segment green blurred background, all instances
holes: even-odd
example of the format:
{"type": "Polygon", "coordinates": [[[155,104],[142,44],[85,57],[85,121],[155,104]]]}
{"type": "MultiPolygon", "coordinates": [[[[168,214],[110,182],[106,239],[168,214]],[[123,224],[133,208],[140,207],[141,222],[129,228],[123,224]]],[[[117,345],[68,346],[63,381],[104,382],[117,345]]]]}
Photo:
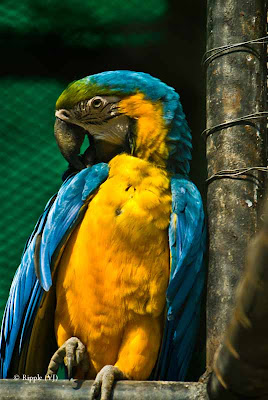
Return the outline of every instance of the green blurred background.
{"type": "Polygon", "coordinates": [[[91,74],[107,70],[126,69],[148,72],[174,87],[179,94],[193,135],[193,147],[192,178],[204,197],[206,172],[204,144],[200,134],[205,125],[204,71],[201,66],[201,59],[205,49],[205,24],[206,0],[189,0],[184,4],[176,0],[64,0],[21,0],[17,2],[1,0],[0,9],[0,41],[1,45],[0,108],[1,199],[0,242],[0,317],[2,315],[12,279],[19,262],[24,245],[47,201],[58,189],[61,184],[61,176],[67,165],[58,150],[53,136],[54,110],[55,101],[69,82],[91,74]]]}

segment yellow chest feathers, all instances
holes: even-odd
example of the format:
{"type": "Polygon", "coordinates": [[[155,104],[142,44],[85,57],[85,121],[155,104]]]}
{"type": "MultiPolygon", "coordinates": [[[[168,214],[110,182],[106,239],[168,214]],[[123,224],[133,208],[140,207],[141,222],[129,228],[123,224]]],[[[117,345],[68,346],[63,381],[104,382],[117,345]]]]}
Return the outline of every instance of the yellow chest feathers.
{"type": "MultiPolygon", "coordinates": [[[[154,166],[148,162],[128,155],[123,154],[115,157],[110,163],[110,171],[108,179],[103,183],[90,203],[87,211],[81,223],[73,233],[64,251],[60,266],[60,281],[64,291],[70,292],[66,299],[73,297],[75,304],[80,303],[80,299],[83,292],[87,292],[87,300],[92,306],[89,317],[93,322],[93,313],[99,313],[113,304],[114,311],[121,309],[120,314],[131,312],[142,314],[147,313],[158,315],[163,311],[165,300],[165,295],[169,274],[169,260],[168,227],[170,218],[171,204],[170,182],[166,172],[154,166]]],[[[84,316],[89,313],[88,308],[81,299],[80,309],[85,305],[84,316]]]]}
{"type": "Polygon", "coordinates": [[[114,228],[119,236],[122,240],[127,237],[132,243],[136,243],[140,238],[143,244],[145,237],[149,239],[158,235],[158,230],[162,231],[168,228],[171,208],[171,203],[170,182],[166,172],[141,159],[124,154],[116,157],[110,162],[110,171],[108,179],[100,188],[99,192],[92,201],[90,207],[96,211],[98,215],[96,219],[105,227],[108,221],[113,224],[114,228]]]}

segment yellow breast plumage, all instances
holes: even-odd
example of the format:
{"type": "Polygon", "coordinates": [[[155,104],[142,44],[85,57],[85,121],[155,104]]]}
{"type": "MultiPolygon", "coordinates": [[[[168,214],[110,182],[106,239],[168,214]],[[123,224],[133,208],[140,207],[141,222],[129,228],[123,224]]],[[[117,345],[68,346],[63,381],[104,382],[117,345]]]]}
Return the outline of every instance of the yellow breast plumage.
{"type": "Polygon", "coordinates": [[[160,317],[164,309],[165,297],[169,274],[169,252],[167,231],[171,208],[170,182],[167,172],[146,161],[122,153],[110,161],[110,171],[108,179],[100,187],[97,193],[90,203],[85,216],[70,238],[58,267],[59,273],[57,280],[57,305],[55,323],[57,340],[60,346],[70,336],[78,336],[87,347],[95,372],[106,364],[116,363],[120,343],[126,325],[140,316],[156,319],[160,317]]]}

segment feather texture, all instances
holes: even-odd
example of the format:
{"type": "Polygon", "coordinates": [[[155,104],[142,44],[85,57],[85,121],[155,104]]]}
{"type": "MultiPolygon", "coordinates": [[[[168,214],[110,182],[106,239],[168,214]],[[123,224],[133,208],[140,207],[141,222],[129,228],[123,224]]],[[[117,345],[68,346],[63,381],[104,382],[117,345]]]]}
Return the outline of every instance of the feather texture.
{"type": "Polygon", "coordinates": [[[54,202],[50,201],[46,207],[27,243],[20,265],[13,280],[3,318],[0,341],[0,348],[1,354],[0,363],[0,374],[1,378],[7,378],[12,356],[18,339],[19,341],[19,353],[32,324],[33,320],[45,290],[49,289],[51,285],[51,263],[52,255],[57,249],[68,230],[74,227],[76,219],[82,206],[87,198],[92,194],[107,177],[109,168],[107,164],[98,164],[90,168],[85,169],[73,177],[70,178],[62,185],[54,202]],[[37,236],[43,230],[41,253],[42,256],[41,261],[40,282],[36,275],[34,263],[34,256],[35,244],[37,236]]]}
{"type": "MultiPolygon", "coordinates": [[[[127,242],[125,258],[131,257],[131,250],[136,249],[139,242],[144,250],[132,255],[143,261],[147,240],[151,239],[151,250],[155,247],[158,232],[162,243],[166,243],[165,252],[153,250],[153,264],[157,270],[157,257],[168,255],[163,262],[168,267],[170,250],[170,274],[166,297],[167,312],[161,350],[154,372],[154,378],[166,380],[183,380],[192,354],[199,322],[200,306],[205,274],[203,259],[205,248],[205,234],[203,208],[199,192],[187,178],[191,156],[191,135],[177,94],[174,89],[148,74],[129,71],[110,71],[84,78],[69,85],[57,101],[56,109],[69,108],[96,95],[115,94],[121,96],[120,111],[137,121],[136,130],[137,158],[124,154],[114,157],[109,164],[100,163],[83,170],[65,181],[57,194],[48,203],[25,247],[22,259],[13,281],[4,315],[0,340],[0,373],[3,378],[7,377],[16,354],[21,354],[25,349],[41,307],[42,299],[47,299],[46,292],[51,288],[55,266],[60,257],[64,258],[75,242],[77,233],[84,223],[90,228],[91,220],[95,220],[96,233],[104,235],[106,216],[101,214],[103,203],[111,214],[111,227],[116,217],[120,224],[115,229],[127,242]],[[112,182],[116,182],[119,197],[112,196],[113,186],[112,182]],[[86,212],[88,204],[92,200],[91,212],[86,212]],[[99,188],[103,181],[106,192],[99,188]],[[96,211],[100,213],[98,222],[95,218],[96,211]],[[103,197],[93,195],[102,191],[103,197]],[[126,197],[130,197],[127,203],[122,200],[126,197]],[[102,197],[99,209],[96,204],[102,197]],[[120,207],[113,208],[118,200],[120,207]],[[172,195],[172,210],[169,209],[172,195]],[[121,213],[123,204],[125,214],[121,213]]],[[[155,359],[158,351],[161,323],[152,329],[152,324],[138,311],[138,320],[130,322],[129,338],[133,338],[133,328],[143,332],[141,342],[145,343],[148,338],[144,332],[158,330],[153,351],[155,359]]],[[[153,315],[155,323],[161,314],[164,306],[164,290],[161,299],[154,302],[139,301],[139,295],[129,297],[130,306],[153,315]],[[152,307],[156,307],[155,316],[152,307]]],[[[146,291],[151,285],[152,299],[157,298],[160,287],[151,279],[154,273],[146,263],[146,280],[139,278],[142,286],[145,281],[146,291]]],[[[123,369],[127,364],[128,347],[124,339],[120,353],[124,357],[118,361],[117,366],[123,369]]],[[[151,366],[141,371],[140,365],[132,365],[132,376],[138,378],[148,376],[151,366]]],[[[133,268],[128,280],[130,287],[138,276],[133,268]]],[[[107,228],[110,246],[113,235],[107,228]]],[[[145,351],[139,346],[138,357],[145,351]]],[[[122,272],[127,273],[127,262],[122,272]]],[[[139,293],[139,284],[134,292],[139,293]]],[[[87,245],[83,251],[87,255],[87,245]]]]}
{"type": "Polygon", "coordinates": [[[166,295],[167,301],[167,315],[161,353],[160,354],[158,364],[154,374],[154,378],[165,380],[183,380],[186,374],[188,365],[191,358],[195,343],[195,339],[199,323],[200,309],[202,294],[205,278],[205,270],[203,260],[206,243],[206,235],[202,202],[200,194],[192,182],[178,175],[173,177],[171,181],[172,199],[172,211],[169,229],[169,241],[171,256],[171,265],[170,280],[166,295]]]}
{"type": "Polygon", "coordinates": [[[99,95],[103,94],[107,95],[111,94],[123,97],[134,94],[141,93],[149,100],[154,103],[160,101],[163,106],[163,115],[164,121],[168,129],[166,140],[167,146],[173,149],[169,153],[167,168],[173,172],[180,172],[184,174],[188,174],[190,169],[189,162],[191,159],[191,134],[180,102],[180,98],[173,88],[160,81],[160,80],[146,73],[123,70],[119,71],[108,71],[86,77],[70,84],[61,95],[58,100],[56,106],[57,109],[65,108],[69,109],[79,102],[90,98],[97,94],[99,95]]]}
{"type": "MultiPolygon", "coordinates": [[[[180,380],[184,378],[192,354],[199,317],[201,296],[204,280],[203,256],[205,245],[204,219],[201,198],[195,186],[189,181],[184,178],[178,176],[173,178],[171,182],[172,198],[172,211],[169,229],[169,242],[171,254],[171,269],[170,280],[167,292],[167,317],[162,348],[155,376],[159,379],[180,380]]],[[[18,334],[20,338],[20,349],[40,302],[43,292],[42,286],[48,289],[47,284],[47,277],[51,278],[51,256],[66,233],[72,226],[85,199],[94,191],[105,178],[108,172],[108,165],[100,164],[90,169],[84,170],[63,184],[54,203],[47,206],[35,230],[35,235],[31,238],[13,282],[3,321],[1,339],[1,376],[6,377],[18,334]],[[41,274],[41,286],[36,277],[32,260],[35,237],[43,229],[45,237],[42,253],[46,262],[43,267],[47,275],[41,274]],[[45,229],[42,223],[46,220],[45,229]]]]}

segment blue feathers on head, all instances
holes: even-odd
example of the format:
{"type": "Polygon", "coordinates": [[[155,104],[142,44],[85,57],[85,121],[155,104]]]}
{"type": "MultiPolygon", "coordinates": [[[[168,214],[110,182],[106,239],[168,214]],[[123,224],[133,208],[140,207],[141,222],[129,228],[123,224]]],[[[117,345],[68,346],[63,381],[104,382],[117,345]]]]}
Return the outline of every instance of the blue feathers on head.
{"type": "Polygon", "coordinates": [[[168,169],[174,172],[179,172],[185,175],[189,174],[189,162],[191,159],[191,151],[192,147],[190,130],[186,121],[178,95],[173,88],[167,85],[158,79],[146,73],[122,70],[104,72],[89,76],[73,83],[66,89],[66,93],[75,94],[77,99],[77,95],[82,97],[88,96],[94,92],[97,93],[99,88],[99,94],[107,93],[122,94],[130,95],[139,92],[143,93],[146,99],[154,101],[160,100],[163,104],[164,120],[169,129],[166,139],[169,149],[168,169]]]}
{"type": "Polygon", "coordinates": [[[158,79],[146,73],[122,70],[120,71],[109,71],[90,76],[83,79],[85,81],[95,83],[99,86],[107,86],[114,91],[119,91],[128,94],[139,92],[143,93],[147,99],[154,101],[161,100],[163,104],[164,118],[167,125],[170,125],[170,129],[166,139],[169,146],[169,151],[168,168],[174,171],[189,174],[189,162],[191,159],[191,151],[192,147],[190,130],[186,121],[178,95],[173,88],[167,85],[158,79]]]}

